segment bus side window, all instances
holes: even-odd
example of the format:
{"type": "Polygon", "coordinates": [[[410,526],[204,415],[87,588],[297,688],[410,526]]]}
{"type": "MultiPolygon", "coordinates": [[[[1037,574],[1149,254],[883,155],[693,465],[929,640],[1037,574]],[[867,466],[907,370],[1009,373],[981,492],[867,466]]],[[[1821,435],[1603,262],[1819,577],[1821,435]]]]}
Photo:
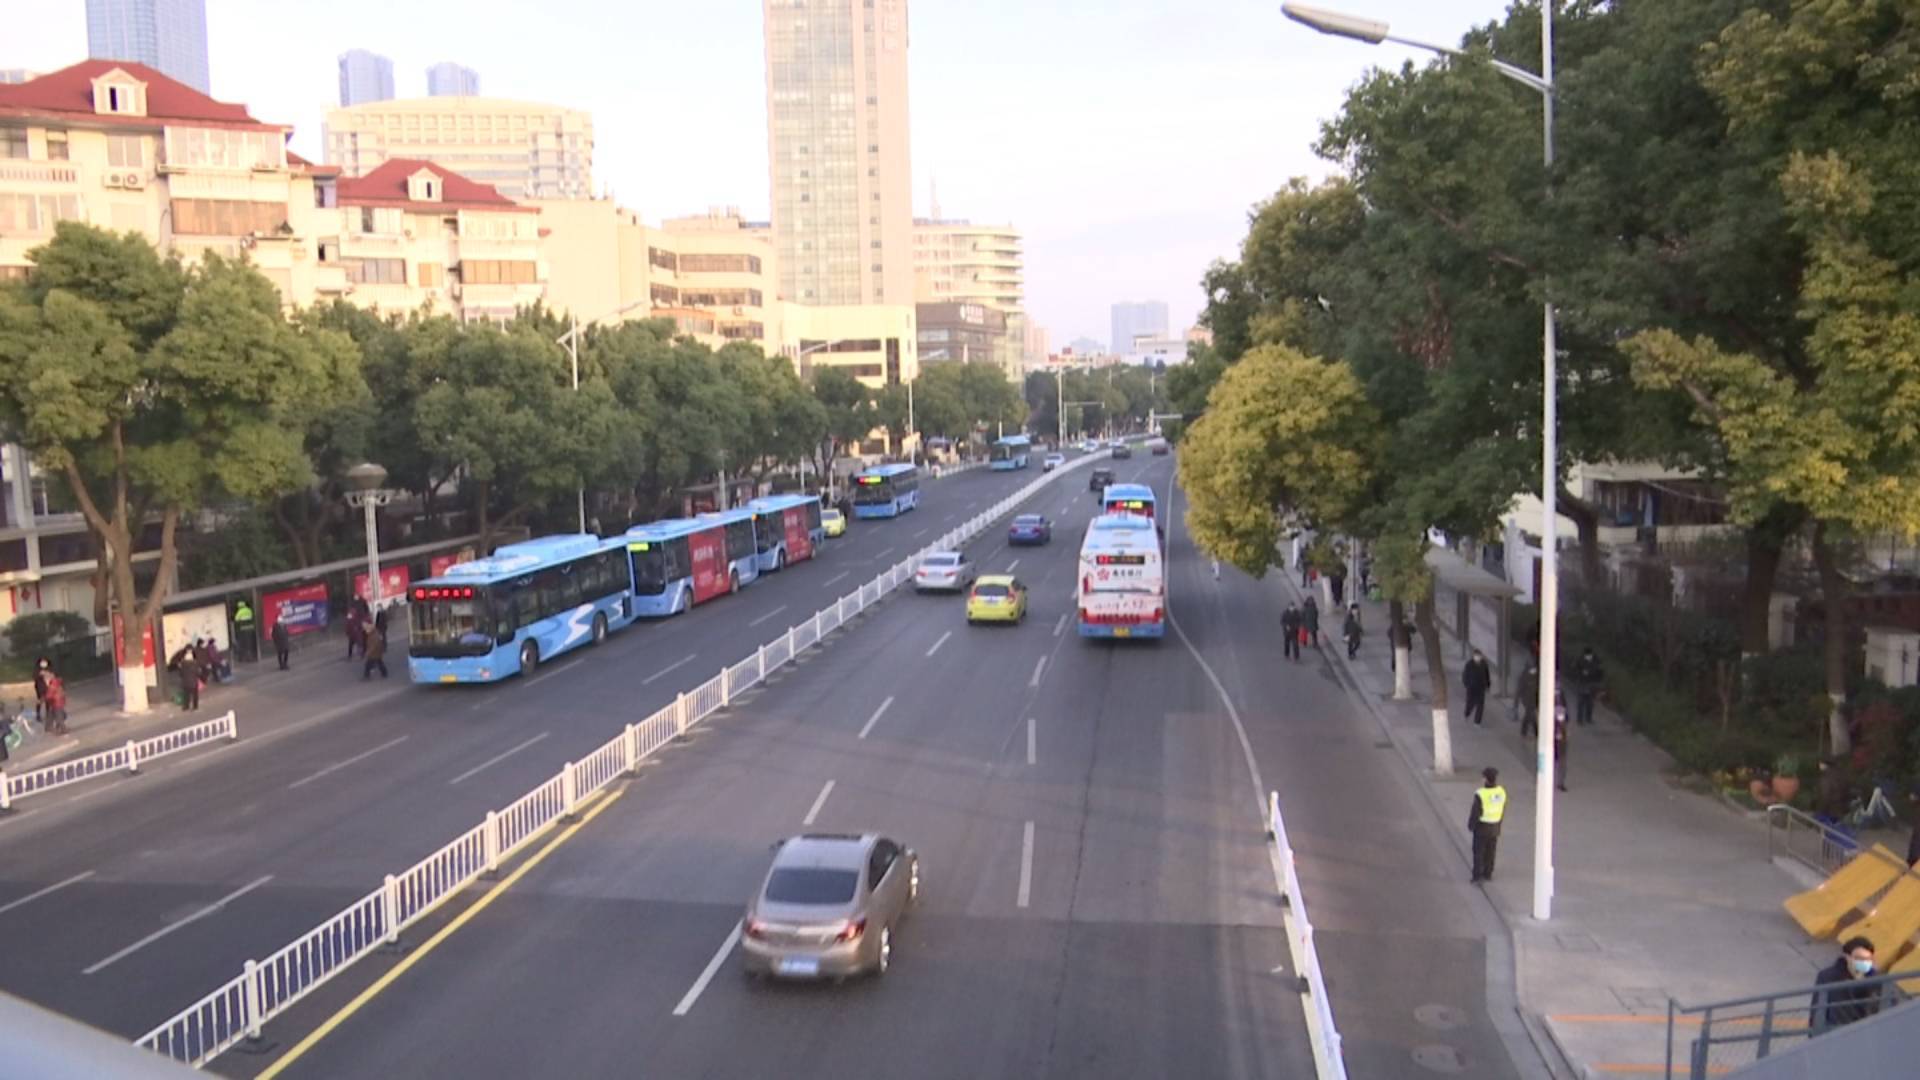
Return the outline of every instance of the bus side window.
{"type": "Polygon", "coordinates": [[[499,645],[506,645],[512,641],[518,626],[515,609],[516,603],[515,588],[510,584],[502,584],[492,588],[491,607],[495,622],[494,629],[494,638],[499,645]]]}

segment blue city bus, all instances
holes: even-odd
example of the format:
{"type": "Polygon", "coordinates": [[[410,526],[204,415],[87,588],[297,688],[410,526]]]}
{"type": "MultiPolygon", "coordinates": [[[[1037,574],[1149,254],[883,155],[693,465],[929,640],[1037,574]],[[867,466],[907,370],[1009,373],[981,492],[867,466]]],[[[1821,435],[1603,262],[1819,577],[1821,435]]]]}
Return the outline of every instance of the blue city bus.
{"type": "Polygon", "coordinates": [[[901,463],[874,466],[860,472],[853,479],[854,486],[853,499],[855,516],[859,518],[884,518],[897,516],[917,507],[919,502],[919,481],[917,468],[911,464],[901,463]]]}
{"type": "Polygon", "coordinates": [[[489,557],[454,565],[440,576],[410,585],[409,674],[415,683],[491,682],[532,671],[541,663],[588,642],[597,644],[634,619],[629,570],[619,542],[583,534],[550,536],[501,547],[489,557]]]}
{"type": "Polygon", "coordinates": [[[622,538],[628,559],[635,616],[660,617],[680,613],[713,598],[735,592],[757,579],[759,572],[751,509],[738,508],[686,519],[669,519],[629,528],[622,538]]]}
{"type": "Polygon", "coordinates": [[[1102,514],[1130,514],[1155,519],[1155,496],[1152,488],[1148,485],[1133,483],[1115,483],[1105,486],[1101,499],[1102,514]]]}
{"type": "Polygon", "coordinates": [[[1027,435],[1013,435],[1000,438],[991,446],[990,457],[990,469],[1000,471],[1029,468],[1031,440],[1027,435]]]}
{"type": "Polygon", "coordinates": [[[759,571],[763,573],[781,570],[790,563],[804,561],[813,557],[824,540],[820,500],[815,496],[796,494],[780,494],[752,499],[746,506],[752,512],[759,571]]]}

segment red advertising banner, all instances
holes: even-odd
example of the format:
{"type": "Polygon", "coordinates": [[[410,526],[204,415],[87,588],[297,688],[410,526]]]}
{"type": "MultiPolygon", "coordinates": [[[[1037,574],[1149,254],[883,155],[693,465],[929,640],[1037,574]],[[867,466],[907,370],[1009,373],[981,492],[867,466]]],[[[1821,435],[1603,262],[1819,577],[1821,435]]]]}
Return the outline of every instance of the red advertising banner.
{"type": "Polygon", "coordinates": [[[285,621],[291,635],[325,630],[330,619],[328,594],[324,582],[313,582],[284,590],[263,594],[261,603],[263,618],[263,634],[270,636],[276,623],[285,621]]]}
{"type": "MultiPolygon", "coordinates": [[[[404,601],[410,581],[409,568],[404,564],[381,568],[381,607],[404,601]]],[[[353,582],[353,595],[359,599],[369,601],[368,578],[365,573],[355,574],[353,582]]]]}
{"type": "Polygon", "coordinates": [[[700,603],[725,593],[729,585],[728,563],[726,557],[726,530],[721,525],[692,534],[688,537],[693,573],[694,603],[700,603]]]}
{"type": "Polygon", "coordinates": [[[810,558],[814,555],[806,506],[787,508],[783,513],[783,523],[787,548],[787,558],[790,563],[804,561],[810,558]]]}

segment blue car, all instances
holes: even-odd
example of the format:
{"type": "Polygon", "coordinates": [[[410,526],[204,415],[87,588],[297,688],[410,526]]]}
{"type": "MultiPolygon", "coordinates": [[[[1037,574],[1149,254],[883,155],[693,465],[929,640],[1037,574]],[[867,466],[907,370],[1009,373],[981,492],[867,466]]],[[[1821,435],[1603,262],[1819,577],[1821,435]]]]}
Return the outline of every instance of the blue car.
{"type": "Polygon", "coordinates": [[[1008,539],[1009,546],[1026,545],[1045,545],[1051,541],[1051,524],[1044,516],[1035,514],[1024,514],[1014,518],[1009,528],[1008,539]]]}

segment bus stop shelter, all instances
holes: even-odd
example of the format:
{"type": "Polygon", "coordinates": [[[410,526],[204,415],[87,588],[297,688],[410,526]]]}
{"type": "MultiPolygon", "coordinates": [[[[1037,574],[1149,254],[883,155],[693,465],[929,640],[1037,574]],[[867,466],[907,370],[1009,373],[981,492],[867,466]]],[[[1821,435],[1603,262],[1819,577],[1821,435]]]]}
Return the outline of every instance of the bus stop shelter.
{"type": "Polygon", "coordinates": [[[1429,548],[1424,559],[1434,574],[1436,620],[1458,640],[1463,660],[1476,647],[1493,660],[1495,667],[1495,696],[1504,696],[1511,679],[1512,601],[1521,591],[1497,576],[1464,560],[1457,552],[1443,548],[1429,548]]]}

